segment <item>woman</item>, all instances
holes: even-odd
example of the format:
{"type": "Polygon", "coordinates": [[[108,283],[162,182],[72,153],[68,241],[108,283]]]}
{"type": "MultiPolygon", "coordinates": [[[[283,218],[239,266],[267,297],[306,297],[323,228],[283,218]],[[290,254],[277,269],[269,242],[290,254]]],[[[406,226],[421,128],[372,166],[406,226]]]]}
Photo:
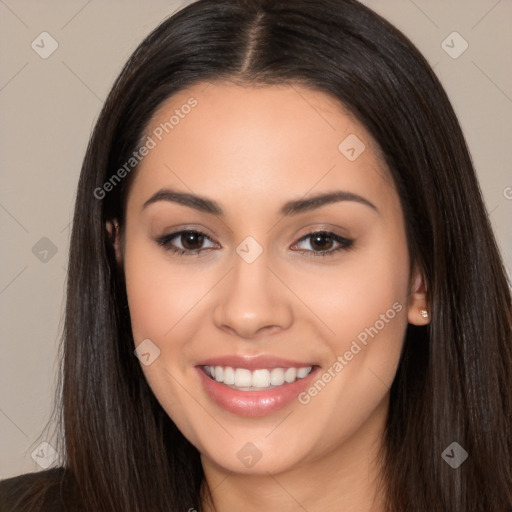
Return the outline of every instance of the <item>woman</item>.
{"type": "Polygon", "coordinates": [[[163,511],[291,510],[428,511],[458,512],[512,510],[511,298],[507,280],[461,130],[445,92],[422,56],[397,29],[355,0],[283,1],[198,0],[161,24],[136,50],[114,85],[95,128],[82,168],[73,226],[63,349],[62,418],[65,467],[3,481],[4,508],[11,510],[163,511]]]}

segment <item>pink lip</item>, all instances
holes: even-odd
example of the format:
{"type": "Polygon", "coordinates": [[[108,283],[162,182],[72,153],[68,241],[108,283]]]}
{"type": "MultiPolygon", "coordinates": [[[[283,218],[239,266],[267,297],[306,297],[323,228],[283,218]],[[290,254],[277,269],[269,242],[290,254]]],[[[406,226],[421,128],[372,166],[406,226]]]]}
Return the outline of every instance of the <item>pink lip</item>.
{"type": "Polygon", "coordinates": [[[262,369],[285,368],[289,368],[293,367],[298,368],[317,365],[313,362],[299,362],[268,355],[262,355],[260,356],[226,356],[216,357],[201,361],[197,363],[197,366],[229,366],[235,368],[243,368],[251,370],[262,369]]]}
{"type": "MultiPolygon", "coordinates": [[[[214,380],[206,374],[201,366],[195,366],[206,392],[215,403],[224,409],[237,415],[252,417],[263,416],[279,410],[283,408],[295,400],[302,391],[309,387],[315,378],[321,367],[315,366],[307,376],[292,383],[286,383],[281,386],[269,390],[255,391],[240,391],[229,387],[214,380]]],[[[221,364],[218,366],[231,366],[228,364],[221,364]]],[[[262,366],[265,368],[272,368],[272,366],[262,366]]],[[[240,364],[236,367],[247,367],[240,364]]],[[[287,364],[280,367],[290,367],[287,364]]]]}

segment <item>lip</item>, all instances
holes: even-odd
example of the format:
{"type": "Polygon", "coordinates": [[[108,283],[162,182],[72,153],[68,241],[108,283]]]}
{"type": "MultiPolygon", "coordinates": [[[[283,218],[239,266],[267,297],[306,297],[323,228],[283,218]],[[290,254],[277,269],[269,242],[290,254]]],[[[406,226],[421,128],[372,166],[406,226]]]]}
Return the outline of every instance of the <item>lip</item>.
{"type": "Polygon", "coordinates": [[[289,368],[293,367],[298,368],[311,366],[315,366],[318,364],[310,361],[306,362],[299,362],[270,355],[250,356],[235,356],[230,355],[226,356],[223,356],[211,358],[198,362],[195,366],[229,366],[235,368],[244,368],[252,371],[258,369],[289,368]]]}
{"type": "MultiPolygon", "coordinates": [[[[278,387],[269,390],[255,391],[240,391],[229,387],[210,378],[204,371],[201,365],[195,367],[205,391],[213,402],[224,409],[230,412],[241,416],[252,417],[265,416],[281,409],[285,407],[295,400],[301,392],[308,388],[316,377],[320,370],[320,366],[314,366],[312,370],[307,376],[292,383],[286,383],[278,387]]],[[[219,366],[231,366],[228,364],[219,364],[219,366]]],[[[246,367],[241,365],[236,367],[246,367]]],[[[309,366],[301,364],[303,366],[309,366]]]]}

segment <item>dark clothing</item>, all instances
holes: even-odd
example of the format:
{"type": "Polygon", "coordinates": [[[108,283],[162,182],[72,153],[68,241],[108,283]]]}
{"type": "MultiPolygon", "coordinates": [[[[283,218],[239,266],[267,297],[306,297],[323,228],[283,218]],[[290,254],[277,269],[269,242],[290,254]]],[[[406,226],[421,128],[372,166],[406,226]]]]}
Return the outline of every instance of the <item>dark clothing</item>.
{"type": "Polygon", "coordinates": [[[57,512],[80,511],[81,507],[69,490],[67,474],[62,466],[34,473],[28,473],[6,479],[0,481],[0,512],[57,512]]]}

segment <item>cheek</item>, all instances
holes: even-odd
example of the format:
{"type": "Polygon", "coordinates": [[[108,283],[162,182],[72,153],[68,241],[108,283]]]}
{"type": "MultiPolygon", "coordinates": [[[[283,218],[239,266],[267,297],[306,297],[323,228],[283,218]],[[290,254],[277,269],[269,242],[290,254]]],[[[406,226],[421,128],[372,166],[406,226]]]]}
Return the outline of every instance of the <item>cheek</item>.
{"type": "Polygon", "coordinates": [[[330,355],[319,380],[300,397],[301,404],[313,411],[317,422],[333,436],[326,436],[322,442],[328,448],[334,439],[339,440],[340,436],[348,436],[356,432],[385,398],[394,379],[398,365],[407,321],[407,301],[409,258],[406,244],[400,233],[387,233],[381,240],[372,240],[372,247],[355,252],[333,271],[331,280],[324,279],[323,299],[315,304],[323,313],[322,319],[334,333],[327,337],[330,355]]]}
{"type": "Polygon", "coordinates": [[[167,337],[171,337],[173,329],[185,315],[193,314],[194,306],[206,292],[208,287],[204,277],[200,272],[181,271],[176,265],[172,266],[162,249],[141,240],[138,244],[134,239],[134,243],[127,242],[126,249],[125,265],[126,285],[134,338],[136,343],[145,338],[163,341],[167,337]]]}
{"type": "Polygon", "coordinates": [[[148,338],[161,350],[159,355],[149,366],[141,365],[147,381],[156,398],[182,431],[187,432],[192,430],[189,420],[189,396],[180,383],[186,378],[183,372],[191,370],[187,366],[188,343],[194,336],[193,330],[200,320],[192,316],[200,309],[194,307],[206,292],[203,278],[196,273],[176,271],[176,266],[171,272],[171,266],[163,251],[142,238],[133,237],[133,243],[127,236],[124,264],[128,302],[135,346],[148,338]]]}
{"type": "Polygon", "coordinates": [[[407,299],[409,276],[409,258],[407,245],[403,232],[398,230],[384,233],[372,239],[371,247],[363,247],[351,254],[337,270],[335,279],[325,281],[325,293],[323,301],[319,302],[323,320],[335,333],[330,335],[331,365],[337,360],[340,378],[329,394],[333,404],[340,400],[344,403],[357,403],[360,411],[371,410],[389,389],[396,373],[407,323],[407,299]]]}
{"type": "MultiPolygon", "coordinates": [[[[294,289],[315,314],[327,337],[333,341],[332,346],[338,353],[348,349],[352,340],[361,333],[364,340],[365,330],[376,324],[379,331],[400,342],[402,333],[406,322],[406,308],[409,274],[409,260],[407,244],[399,230],[372,237],[371,244],[365,247],[363,243],[352,251],[347,252],[336,264],[324,267],[321,271],[301,272],[301,279],[295,279],[294,289]]],[[[292,280],[291,274],[287,279],[292,280]]]]}
{"type": "Polygon", "coordinates": [[[344,298],[346,310],[338,324],[343,336],[337,346],[338,354],[342,353],[350,366],[349,371],[351,381],[355,388],[371,389],[376,385],[377,394],[387,390],[393,381],[399,361],[404,336],[407,325],[407,301],[409,278],[409,258],[407,244],[402,231],[397,231],[384,233],[372,244],[372,250],[366,252],[357,265],[357,269],[346,276],[345,285],[348,290],[355,290],[344,298]]]}

